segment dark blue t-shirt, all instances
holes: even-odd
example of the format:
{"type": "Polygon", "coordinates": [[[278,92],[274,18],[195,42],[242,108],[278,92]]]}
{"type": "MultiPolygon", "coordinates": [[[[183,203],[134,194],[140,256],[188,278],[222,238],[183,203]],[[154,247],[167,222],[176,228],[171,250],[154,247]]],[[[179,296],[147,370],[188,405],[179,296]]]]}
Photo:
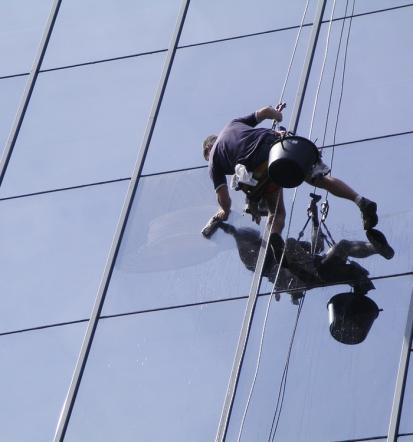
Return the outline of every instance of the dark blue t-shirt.
{"type": "Polygon", "coordinates": [[[269,134],[274,137],[274,133],[271,129],[265,128],[254,128],[258,124],[255,113],[243,117],[235,119],[228,123],[219,134],[210,153],[209,162],[209,173],[214,185],[215,191],[227,184],[226,175],[234,175],[236,164],[243,164],[250,170],[250,160],[260,142],[269,134]]]}

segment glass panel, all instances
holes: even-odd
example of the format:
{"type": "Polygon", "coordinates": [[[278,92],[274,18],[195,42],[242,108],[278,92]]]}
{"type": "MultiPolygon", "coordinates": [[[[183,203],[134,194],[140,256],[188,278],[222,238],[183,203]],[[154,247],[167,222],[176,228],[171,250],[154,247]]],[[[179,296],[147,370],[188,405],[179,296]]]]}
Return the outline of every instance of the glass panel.
{"type": "MultiPolygon", "coordinates": [[[[388,8],[391,8],[405,5],[409,5],[412,3],[408,0],[376,0],[373,2],[359,1],[355,0],[355,5],[354,14],[361,14],[388,8]]],[[[344,16],[346,7],[346,2],[338,2],[337,0],[334,17],[339,17],[344,16]]],[[[329,20],[331,14],[331,10],[334,2],[333,0],[327,0],[326,9],[324,16],[324,20],[329,20]]],[[[347,15],[350,15],[353,3],[351,0],[347,9],[347,15]]]]}
{"type": "Polygon", "coordinates": [[[398,437],[398,441],[405,442],[413,442],[413,435],[408,435],[406,436],[402,436],[398,437]]]}
{"type": "MultiPolygon", "coordinates": [[[[248,114],[279,99],[298,30],[290,30],[268,35],[180,50],[177,54],[145,165],[144,173],[150,173],[196,166],[205,164],[201,148],[203,140],[210,134],[221,130],[224,125],[235,117],[248,114]],[[171,149],[180,154],[170,155],[171,149]]],[[[308,28],[302,34],[285,95],[285,99],[292,105],[307,43],[308,28]]],[[[285,110],[285,120],[290,115],[291,107],[285,110]]],[[[270,128],[271,122],[266,122],[266,126],[270,128]]]]}
{"type": "Polygon", "coordinates": [[[0,76],[12,75],[30,71],[47,21],[52,3],[52,0],[38,0],[35,2],[28,0],[3,0],[0,4],[0,58],[2,62],[0,66],[0,76]]]}
{"type": "Polygon", "coordinates": [[[138,2],[127,0],[73,0],[62,3],[55,27],[42,68],[47,68],[73,64],[164,49],[168,47],[180,6],[180,0],[157,1],[143,0],[138,2]]]}
{"type": "Polygon", "coordinates": [[[413,423],[412,419],[413,413],[413,355],[411,351],[408,371],[404,397],[403,401],[403,405],[400,424],[399,433],[413,433],[413,423]]]}
{"type": "Polygon", "coordinates": [[[1,202],[2,214],[0,218],[0,266],[2,273],[0,280],[0,293],[2,293],[2,307],[0,313],[1,332],[72,320],[87,318],[91,310],[118,218],[127,186],[126,182],[10,200],[1,202]]]}
{"type": "Polygon", "coordinates": [[[43,330],[0,337],[0,352],[2,364],[2,375],[0,379],[0,388],[2,396],[0,419],[0,439],[4,441],[11,441],[20,442],[31,441],[36,442],[53,440],[56,425],[70,382],[83,336],[86,328],[86,324],[77,324],[63,327],[54,327],[43,330]]]}
{"type": "Polygon", "coordinates": [[[219,229],[208,239],[204,238],[200,232],[210,217],[216,213],[217,209],[216,197],[206,169],[167,174],[143,178],[140,183],[111,281],[103,312],[109,314],[213,300],[248,295],[257,256],[256,252],[249,249],[240,257],[244,236],[260,245],[260,233],[242,212],[244,199],[240,192],[234,192],[232,212],[225,229],[219,229]]]}
{"type": "MultiPolygon", "coordinates": [[[[413,186],[413,178],[411,172],[413,135],[400,136],[337,147],[334,154],[333,175],[345,181],[358,192],[377,202],[379,221],[377,228],[384,233],[395,252],[393,259],[388,260],[377,254],[362,259],[350,257],[350,259],[357,262],[369,271],[371,276],[378,276],[402,273],[411,271],[413,264],[411,251],[413,239],[411,226],[413,222],[413,211],[409,202],[411,198],[410,193],[413,186]],[[395,167],[388,165],[396,163],[395,167]]],[[[341,240],[358,241],[367,241],[359,210],[355,204],[329,194],[328,199],[330,208],[326,222],[327,227],[336,243],[341,240]]],[[[310,200],[309,194],[314,191],[314,187],[304,184],[298,188],[289,237],[297,238],[307,219],[307,210],[310,200]]],[[[286,190],[284,197],[286,203],[287,217],[290,215],[294,190],[286,190]]],[[[324,149],[323,160],[330,166],[332,149],[324,149]]],[[[309,223],[302,240],[311,241],[311,223],[309,223]]],[[[272,286],[265,280],[261,288],[263,293],[270,291],[272,286]]],[[[319,211],[326,196],[326,191],[318,190],[323,199],[318,205],[319,211]]],[[[287,228],[284,229],[284,238],[287,234],[287,228]]],[[[325,227],[322,231],[327,234],[325,227]]]]}
{"type": "Polygon", "coordinates": [[[0,103],[0,156],[3,151],[9,135],[14,119],[25,85],[27,77],[23,77],[19,78],[5,79],[0,80],[0,94],[1,98],[0,103]]]}
{"type": "Polygon", "coordinates": [[[270,305],[266,329],[263,335],[263,320],[269,297],[261,297],[258,303],[233,410],[229,431],[228,441],[236,440],[257,365],[260,339],[264,336],[262,351],[257,378],[246,417],[241,440],[268,440],[272,422],[277,422],[276,406],[277,398],[281,398],[281,411],[275,440],[351,440],[386,434],[391,410],[400,352],[411,288],[411,279],[406,277],[375,281],[377,290],[370,296],[381,310],[363,343],[356,345],[346,345],[335,340],[330,334],[327,307],[328,300],[335,294],[347,291],[343,286],[315,290],[307,294],[300,317],[287,370],[287,382],[285,390],[281,381],[286,367],[288,349],[298,312],[298,307],[291,304],[287,298],[282,296],[280,302],[273,301],[270,305]]]}
{"type": "MultiPolygon", "coordinates": [[[[410,29],[413,18],[413,7],[355,18],[352,23],[345,75],[344,89],[336,142],[343,142],[411,130],[410,107],[413,97],[413,89],[409,86],[413,74],[413,65],[407,62],[397,49],[403,41],[403,47],[411,47],[413,43],[413,34],[410,29]],[[390,23],[395,24],[385,33],[381,32],[390,23]],[[389,103],[393,103],[391,111],[387,111],[389,103]],[[386,53],[386,61],[382,60],[386,53]],[[364,38],[368,34],[370,38],[364,38]]],[[[321,146],[327,115],[328,102],[341,27],[341,20],[334,23],[329,52],[319,99],[312,136],[321,146]]],[[[323,24],[319,42],[299,129],[299,133],[308,136],[316,89],[321,69],[321,64],[324,53],[328,24],[323,24]]],[[[342,46],[340,62],[337,73],[327,133],[326,143],[332,143],[333,133],[340,94],[345,41],[347,33],[345,32],[342,46]]]]}
{"type": "Polygon", "coordinates": [[[225,395],[245,306],[245,300],[241,300],[188,308],[148,313],[104,320],[100,321],[66,435],[65,441],[93,440],[106,441],[120,440],[125,441],[213,441],[215,435],[225,395]]]}
{"type": "MultiPolygon", "coordinates": [[[[252,33],[273,30],[293,26],[297,26],[301,23],[306,1],[302,0],[291,2],[284,0],[279,1],[275,4],[270,0],[259,0],[252,2],[245,0],[230,0],[214,1],[192,0],[189,9],[185,26],[180,43],[182,45],[252,33]]],[[[314,15],[316,2],[311,0],[306,16],[306,23],[312,22],[314,15]]]]}
{"type": "Polygon", "coordinates": [[[140,140],[143,134],[162,66],[164,54],[158,54],[80,68],[44,73],[40,75],[1,189],[1,196],[7,196],[127,177],[131,175],[140,140]]]}

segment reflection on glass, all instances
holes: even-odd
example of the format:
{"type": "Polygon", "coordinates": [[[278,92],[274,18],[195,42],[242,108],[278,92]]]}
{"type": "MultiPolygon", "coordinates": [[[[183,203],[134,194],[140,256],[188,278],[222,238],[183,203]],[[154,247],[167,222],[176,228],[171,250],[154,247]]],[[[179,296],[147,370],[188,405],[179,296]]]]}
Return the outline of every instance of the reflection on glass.
{"type": "MultiPolygon", "coordinates": [[[[344,180],[358,192],[377,202],[378,223],[376,228],[384,233],[395,254],[390,261],[379,255],[373,255],[367,258],[354,260],[367,269],[372,277],[407,272],[411,271],[413,263],[411,251],[412,247],[411,225],[413,221],[413,212],[408,202],[411,198],[410,193],[413,186],[413,181],[410,165],[413,159],[411,147],[413,135],[407,135],[391,138],[353,144],[336,148],[334,154],[333,175],[344,180]],[[393,159],[397,162],[397,167],[391,167],[393,159]]],[[[367,241],[366,233],[363,228],[359,209],[355,204],[328,194],[329,210],[325,223],[336,243],[342,239],[353,241],[367,241]]],[[[304,184],[298,188],[289,236],[297,238],[307,219],[307,208],[311,200],[309,193],[314,191],[314,187],[304,184]]],[[[292,191],[287,190],[284,197],[288,217],[291,211],[292,191]]],[[[332,149],[325,149],[323,153],[324,161],[330,165],[332,149]]],[[[302,240],[311,242],[311,229],[307,227],[302,240]]],[[[322,197],[319,205],[326,200],[326,191],[317,190],[322,197]]]]}
{"type": "Polygon", "coordinates": [[[143,0],[136,2],[125,0],[73,0],[62,3],[42,68],[48,68],[122,56],[157,50],[163,50],[168,47],[180,6],[180,0],[170,0],[166,2],[154,2],[150,0],[143,0]]]}
{"type": "Polygon", "coordinates": [[[0,440],[5,441],[48,441],[53,440],[56,425],[69,385],[85,330],[87,324],[76,324],[71,326],[58,327],[0,337],[0,352],[2,363],[2,375],[0,379],[0,388],[2,396],[2,404],[0,416],[0,440]]]}
{"type": "MultiPolygon", "coordinates": [[[[65,441],[93,440],[106,441],[120,440],[125,441],[189,441],[210,442],[214,439],[230,373],[246,300],[221,302],[216,304],[147,313],[123,317],[105,319],[100,321],[66,435],[65,441]]],[[[153,295],[158,290],[155,285],[153,295]]]]}
{"type": "MultiPolygon", "coordinates": [[[[256,256],[251,256],[246,270],[240,259],[237,246],[232,237],[219,228],[208,240],[200,233],[206,222],[217,210],[216,198],[206,169],[195,170],[142,178],[137,193],[106,298],[103,314],[108,314],[191,303],[240,296],[246,296],[249,292],[256,256]]],[[[234,191],[232,211],[228,221],[237,229],[254,226],[249,216],[243,216],[243,194],[234,191]]]]}
{"type": "Polygon", "coordinates": [[[34,92],[1,189],[1,196],[7,196],[127,177],[131,175],[142,135],[144,131],[151,104],[162,66],[164,54],[157,54],[139,58],[41,74],[38,78],[34,92]]]}
{"type": "Polygon", "coordinates": [[[413,413],[413,355],[411,351],[407,376],[407,380],[405,390],[402,407],[401,419],[400,422],[399,433],[413,433],[413,423],[412,419],[413,413]]]}
{"type": "Polygon", "coordinates": [[[22,77],[20,78],[4,79],[0,81],[0,94],[1,98],[0,103],[0,156],[8,139],[8,138],[19,104],[22,93],[24,89],[27,77],[22,77]]]}
{"type": "Polygon", "coordinates": [[[37,0],[35,3],[27,0],[3,0],[0,4],[0,52],[2,61],[0,67],[0,76],[18,74],[30,71],[37,51],[50,10],[52,4],[52,0],[37,0]]]}
{"type": "MultiPolygon", "coordinates": [[[[306,0],[292,2],[285,0],[278,1],[276,5],[270,0],[258,0],[253,3],[247,0],[235,0],[213,1],[191,0],[189,10],[180,44],[188,44],[252,33],[278,29],[293,26],[298,26],[301,22],[306,0]]],[[[307,11],[305,23],[311,23],[315,12],[315,1],[310,1],[309,7],[307,11]]]]}
{"type": "MultiPolygon", "coordinates": [[[[287,30],[279,33],[215,44],[178,50],[144,168],[144,174],[178,169],[206,164],[202,154],[202,143],[208,135],[219,131],[232,119],[249,114],[264,106],[271,104],[275,105],[279,99],[297,34],[297,30],[287,30]]],[[[308,38],[308,29],[304,29],[299,44],[284,98],[289,106],[284,112],[284,118],[287,122],[292,108],[308,38]]],[[[267,127],[271,127],[271,122],[266,121],[267,127]]]]}
{"type": "MultiPolygon", "coordinates": [[[[343,291],[342,287],[333,286],[312,291],[307,294],[301,312],[290,358],[287,357],[298,309],[282,296],[279,302],[273,301],[270,305],[257,377],[241,436],[241,441],[258,440],[267,440],[273,427],[277,440],[338,440],[359,439],[387,433],[406,318],[407,307],[410,299],[411,282],[408,277],[375,281],[376,290],[368,294],[382,310],[370,330],[366,339],[360,345],[347,345],[339,343],[330,335],[327,304],[334,294],[343,291]],[[282,379],[288,361],[287,383],[284,391],[282,379]],[[276,411],[277,397],[282,401],[281,412],[276,411]]],[[[259,299],[231,419],[228,440],[232,441],[237,439],[256,367],[268,297],[264,296],[259,299]]]]}
{"type": "Polygon", "coordinates": [[[2,215],[0,219],[0,266],[2,270],[0,281],[0,292],[2,296],[2,307],[0,313],[0,331],[3,332],[60,322],[87,318],[91,310],[119,215],[128,183],[118,183],[17,199],[0,202],[2,215]]]}
{"type": "MultiPolygon", "coordinates": [[[[353,18],[346,63],[344,87],[336,142],[344,142],[411,130],[410,105],[413,99],[413,91],[409,84],[413,74],[413,64],[405,62],[405,57],[396,48],[400,48],[400,42],[403,42],[403,47],[411,47],[413,43],[413,35],[411,31],[411,24],[413,17],[413,7],[353,18]],[[387,115],[383,118],[386,103],[397,103],[387,115]],[[389,22],[396,24],[386,33],[381,32],[389,22]],[[383,64],[383,54],[386,54],[386,62],[383,64]],[[364,38],[368,34],[370,38],[364,38]]],[[[328,105],[342,21],[334,22],[330,39],[329,54],[325,69],[316,111],[312,139],[318,139],[319,144],[322,144],[324,129],[326,125],[328,105]]],[[[328,25],[326,22],[322,27],[299,127],[299,133],[308,136],[315,97],[325,50],[328,25]]],[[[345,29],[327,127],[326,144],[332,143],[335,124],[341,89],[345,42],[348,28],[348,22],[345,29]]],[[[360,4],[369,2],[356,2],[360,4]]]]}

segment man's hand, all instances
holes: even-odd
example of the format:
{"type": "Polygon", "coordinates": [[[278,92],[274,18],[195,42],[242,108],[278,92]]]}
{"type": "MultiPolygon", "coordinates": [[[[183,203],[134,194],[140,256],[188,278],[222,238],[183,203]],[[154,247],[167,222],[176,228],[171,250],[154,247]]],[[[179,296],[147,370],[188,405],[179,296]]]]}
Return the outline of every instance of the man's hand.
{"type": "Polygon", "coordinates": [[[228,213],[221,209],[214,215],[214,217],[215,219],[221,221],[226,221],[228,219],[229,213],[228,211],[228,213]]]}
{"type": "Polygon", "coordinates": [[[283,118],[282,111],[285,107],[285,103],[281,103],[275,108],[271,106],[268,106],[260,109],[256,111],[255,115],[256,115],[257,122],[259,123],[266,119],[272,119],[281,122],[283,118]]]}
{"type": "Polygon", "coordinates": [[[227,220],[230,212],[231,206],[231,201],[228,190],[228,188],[225,184],[225,186],[221,186],[217,191],[217,199],[219,204],[221,208],[217,213],[215,216],[218,217],[219,220],[223,221],[227,220]]]}

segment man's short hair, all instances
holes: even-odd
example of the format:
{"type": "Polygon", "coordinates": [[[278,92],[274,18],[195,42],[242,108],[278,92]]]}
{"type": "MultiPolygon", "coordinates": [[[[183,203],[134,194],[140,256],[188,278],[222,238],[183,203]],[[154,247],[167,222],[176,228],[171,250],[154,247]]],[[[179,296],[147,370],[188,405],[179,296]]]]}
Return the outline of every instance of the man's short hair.
{"type": "Polygon", "coordinates": [[[213,134],[211,135],[210,135],[204,140],[203,145],[203,155],[205,159],[206,157],[206,152],[209,147],[212,147],[215,142],[217,138],[217,135],[213,134]]]}

